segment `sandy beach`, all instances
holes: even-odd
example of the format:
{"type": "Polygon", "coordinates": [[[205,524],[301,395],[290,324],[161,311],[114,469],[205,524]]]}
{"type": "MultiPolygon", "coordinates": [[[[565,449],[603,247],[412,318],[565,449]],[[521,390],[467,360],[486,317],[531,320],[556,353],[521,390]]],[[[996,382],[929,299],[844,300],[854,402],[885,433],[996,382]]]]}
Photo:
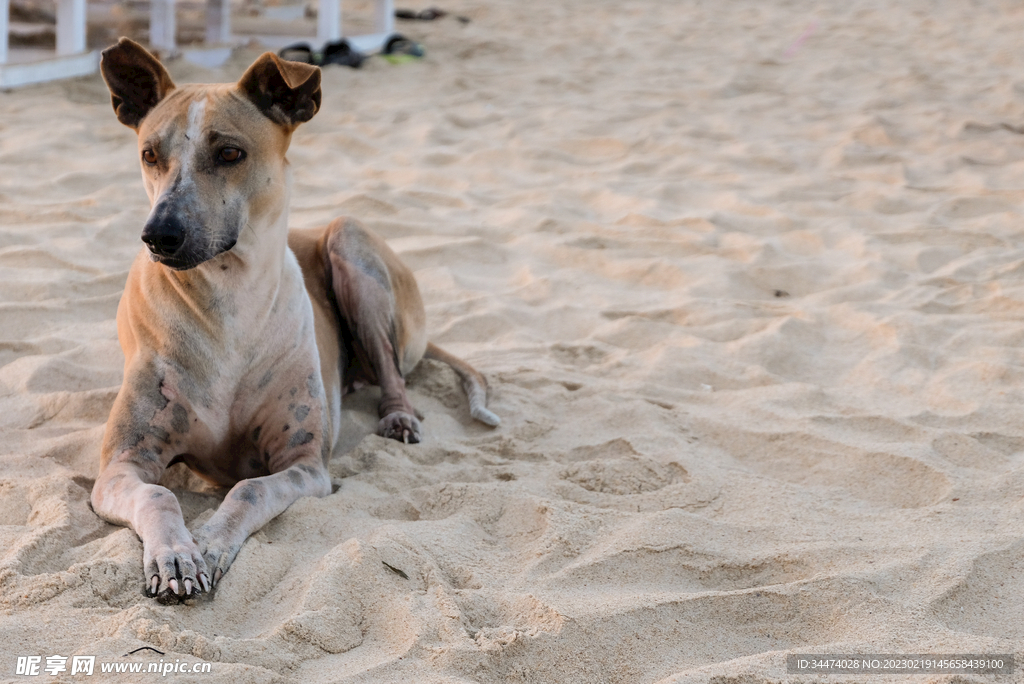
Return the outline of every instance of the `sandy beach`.
{"type": "MultiPolygon", "coordinates": [[[[963,684],[1021,681],[1018,675],[799,675],[786,673],[786,655],[797,653],[1013,654],[1024,668],[1024,224],[1024,6],[1008,2],[731,2],[451,0],[443,8],[471,19],[400,23],[398,29],[427,47],[423,61],[324,69],[322,110],[292,139],[292,226],[311,227],[348,214],[380,233],[414,271],[426,302],[430,337],[486,373],[500,428],[474,423],[453,371],[426,361],[408,378],[412,401],[424,415],[425,442],[408,446],[376,436],[376,389],[346,397],[345,434],[329,465],[336,493],[299,501],[248,541],[214,596],[171,607],[143,596],[142,545],[132,530],[102,522],[89,507],[104,423],[123,376],[114,315],[148,210],[133,132],[117,122],[100,76],[0,92],[0,681],[346,682],[355,684],[904,682],[963,684]],[[96,655],[96,675],[17,676],[17,656],[96,655]],[[101,674],[99,662],[160,662],[211,663],[204,675],[101,674]]],[[[166,476],[192,529],[207,519],[222,498],[176,465],[166,476]]],[[[261,51],[247,46],[214,71],[178,59],[167,66],[178,83],[235,81],[261,51]]]]}

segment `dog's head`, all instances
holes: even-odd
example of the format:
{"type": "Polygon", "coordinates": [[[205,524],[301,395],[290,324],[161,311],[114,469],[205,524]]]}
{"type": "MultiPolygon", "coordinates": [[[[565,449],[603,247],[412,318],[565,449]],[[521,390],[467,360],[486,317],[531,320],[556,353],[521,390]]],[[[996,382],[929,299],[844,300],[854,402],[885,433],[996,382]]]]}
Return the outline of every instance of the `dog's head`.
{"type": "Polygon", "coordinates": [[[142,234],[153,260],[178,270],[190,269],[234,247],[244,227],[276,220],[285,209],[287,163],[284,157],[293,131],[300,124],[312,118],[321,105],[320,70],[313,66],[280,60],[276,55],[267,52],[255,61],[236,84],[175,86],[166,70],[154,56],[126,37],[102,53],[101,72],[109,88],[117,119],[137,132],[143,179],[153,207],[142,234]]]}

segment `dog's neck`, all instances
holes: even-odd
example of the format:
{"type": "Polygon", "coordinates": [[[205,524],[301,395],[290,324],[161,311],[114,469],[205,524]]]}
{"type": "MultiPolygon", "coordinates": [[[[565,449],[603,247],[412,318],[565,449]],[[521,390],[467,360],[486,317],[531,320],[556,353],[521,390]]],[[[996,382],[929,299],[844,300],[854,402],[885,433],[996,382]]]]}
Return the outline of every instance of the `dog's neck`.
{"type": "Polygon", "coordinates": [[[222,319],[238,316],[249,318],[262,315],[264,311],[253,312],[248,310],[247,302],[259,302],[259,309],[264,309],[280,295],[286,264],[291,174],[289,169],[286,173],[279,201],[261,217],[252,217],[241,230],[235,244],[232,248],[193,268],[178,271],[158,263],[147,264],[151,274],[169,287],[160,289],[174,291],[175,295],[191,302],[195,311],[215,313],[215,317],[222,319]],[[231,301],[231,306],[219,306],[231,301]]]}

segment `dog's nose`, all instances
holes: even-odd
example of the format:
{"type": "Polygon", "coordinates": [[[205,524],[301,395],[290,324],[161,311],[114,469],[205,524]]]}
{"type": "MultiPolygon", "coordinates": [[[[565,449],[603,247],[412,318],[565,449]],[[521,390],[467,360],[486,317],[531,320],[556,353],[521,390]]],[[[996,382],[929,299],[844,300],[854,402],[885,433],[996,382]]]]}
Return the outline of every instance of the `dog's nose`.
{"type": "Polygon", "coordinates": [[[142,234],[142,239],[147,245],[150,251],[158,256],[169,257],[174,255],[181,247],[185,241],[184,231],[178,226],[161,223],[154,225],[147,225],[142,234]]]}

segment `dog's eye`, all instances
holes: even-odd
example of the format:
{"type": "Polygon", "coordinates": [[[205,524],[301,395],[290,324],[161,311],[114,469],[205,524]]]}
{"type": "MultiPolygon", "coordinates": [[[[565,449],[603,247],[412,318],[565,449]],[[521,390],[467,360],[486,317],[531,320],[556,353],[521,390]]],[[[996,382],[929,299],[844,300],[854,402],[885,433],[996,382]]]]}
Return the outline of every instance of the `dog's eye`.
{"type": "Polygon", "coordinates": [[[237,148],[229,147],[225,147],[219,151],[219,159],[224,162],[229,163],[233,163],[241,160],[244,155],[243,151],[237,148]]]}
{"type": "Polygon", "coordinates": [[[157,156],[155,152],[151,149],[146,148],[142,154],[143,159],[146,164],[151,166],[156,164],[157,160],[157,156]]]}

